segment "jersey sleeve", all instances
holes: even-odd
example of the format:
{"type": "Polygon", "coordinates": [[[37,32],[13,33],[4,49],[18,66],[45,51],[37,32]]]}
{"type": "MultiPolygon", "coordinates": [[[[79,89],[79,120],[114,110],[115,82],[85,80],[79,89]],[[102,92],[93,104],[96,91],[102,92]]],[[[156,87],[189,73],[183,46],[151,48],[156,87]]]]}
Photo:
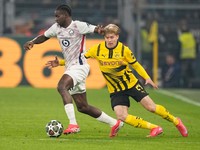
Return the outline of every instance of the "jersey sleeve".
{"type": "Polygon", "coordinates": [[[151,78],[150,77],[142,66],[142,65],[138,62],[135,63],[130,66],[132,66],[134,70],[136,70],[137,73],[146,80],[147,79],[151,78]]]}
{"type": "Polygon", "coordinates": [[[136,61],[137,63],[137,61],[134,55],[131,50],[127,47],[125,47],[125,52],[124,50],[125,57],[128,63],[130,64],[134,64],[136,61]]]}
{"type": "Polygon", "coordinates": [[[57,24],[56,23],[54,24],[48,29],[44,32],[44,35],[49,38],[54,37],[58,36],[57,35],[56,32],[56,28],[57,24]]]}
{"type": "Polygon", "coordinates": [[[86,22],[76,21],[75,22],[80,33],[81,34],[95,33],[94,32],[96,26],[94,25],[92,25],[86,22]]]}
{"type": "Polygon", "coordinates": [[[126,59],[128,62],[132,67],[139,75],[145,79],[149,79],[150,78],[146,71],[145,70],[142,66],[136,59],[134,55],[131,50],[127,47],[126,47],[125,51],[125,55],[126,59]]]}

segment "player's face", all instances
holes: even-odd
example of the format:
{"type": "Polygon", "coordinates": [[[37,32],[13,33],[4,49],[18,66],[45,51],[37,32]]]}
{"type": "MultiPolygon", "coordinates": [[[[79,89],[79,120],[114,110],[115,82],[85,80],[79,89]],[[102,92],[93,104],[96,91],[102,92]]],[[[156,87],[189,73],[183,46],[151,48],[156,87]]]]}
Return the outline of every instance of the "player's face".
{"type": "Polygon", "coordinates": [[[66,21],[67,17],[66,14],[59,10],[56,10],[55,13],[55,21],[62,27],[66,27],[66,21]]]}
{"type": "Polygon", "coordinates": [[[107,47],[110,48],[114,48],[117,44],[119,36],[120,35],[117,35],[113,33],[109,33],[104,36],[104,37],[106,44],[107,47]]]}

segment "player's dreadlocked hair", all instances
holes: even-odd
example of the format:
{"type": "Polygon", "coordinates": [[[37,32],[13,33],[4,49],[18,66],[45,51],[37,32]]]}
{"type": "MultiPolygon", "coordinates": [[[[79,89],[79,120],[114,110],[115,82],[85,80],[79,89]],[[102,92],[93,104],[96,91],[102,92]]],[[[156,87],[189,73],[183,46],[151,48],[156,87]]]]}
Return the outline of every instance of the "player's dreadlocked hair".
{"type": "Polygon", "coordinates": [[[61,10],[66,12],[70,15],[68,16],[71,16],[71,10],[70,6],[63,4],[64,5],[60,5],[55,9],[57,10],[61,10]]]}

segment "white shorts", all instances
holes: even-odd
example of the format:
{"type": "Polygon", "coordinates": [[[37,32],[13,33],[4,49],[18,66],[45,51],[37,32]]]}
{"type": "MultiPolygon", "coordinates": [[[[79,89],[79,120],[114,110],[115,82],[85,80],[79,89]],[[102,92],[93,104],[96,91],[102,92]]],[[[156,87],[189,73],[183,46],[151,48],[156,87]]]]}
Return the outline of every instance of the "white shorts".
{"type": "Polygon", "coordinates": [[[74,86],[73,88],[69,90],[69,93],[72,95],[80,93],[82,93],[86,92],[86,84],[85,84],[87,76],[88,76],[90,68],[88,64],[83,64],[85,65],[76,65],[71,67],[64,72],[64,74],[68,74],[71,78],[72,76],[74,86]]]}

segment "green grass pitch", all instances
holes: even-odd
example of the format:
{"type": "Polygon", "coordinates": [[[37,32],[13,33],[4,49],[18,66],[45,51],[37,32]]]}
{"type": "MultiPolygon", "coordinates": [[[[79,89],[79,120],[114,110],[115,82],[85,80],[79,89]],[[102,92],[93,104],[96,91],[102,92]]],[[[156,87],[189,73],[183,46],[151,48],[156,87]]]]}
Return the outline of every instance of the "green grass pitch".
{"type": "MultiPolygon", "coordinates": [[[[109,138],[110,127],[106,124],[104,124],[86,115],[80,113],[76,111],[77,120],[81,128],[81,132],[69,135],[62,135],[58,138],[49,138],[45,132],[45,127],[46,123],[53,119],[59,120],[67,128],[68,122],[64,109],[61,98],[55,89],[39,89],[27,87],[20,87],[16,88],[0,88],[0,149],[3,150],[89,150],[156,150],[154,149],[163,150],[195,150],[200,149],[200,110],[199,106],[192,105],[176,99],[158,93],[151,89],[147,90],[156,103],[164,105],[170,112],[176,116],[180,117],[187,127],[189,131],[189,135],[186,139],[182,137],[172,123],[166,121],[156,115],[146,111],[137,103],[133,100],[131,100],[131,106],[128,113],[139,116],[148,121],[159,125],[163,127],[164,133],[156,138],[146,138],[146,136],[149,132],[148,130],[135,128],[126,124],[124,126],[119,132],[118,136],[114,138],[109,138]]],[[[88,90],[87,93],[89,103],[99,108],[111,116],[115,117],[115,115],[111,108],[110,104],[109,95],[106,89],[99,90],[88,90]]],[[[199,95],[192,95],[192,97],[200,97],[200,93],[199,95]]]]}

